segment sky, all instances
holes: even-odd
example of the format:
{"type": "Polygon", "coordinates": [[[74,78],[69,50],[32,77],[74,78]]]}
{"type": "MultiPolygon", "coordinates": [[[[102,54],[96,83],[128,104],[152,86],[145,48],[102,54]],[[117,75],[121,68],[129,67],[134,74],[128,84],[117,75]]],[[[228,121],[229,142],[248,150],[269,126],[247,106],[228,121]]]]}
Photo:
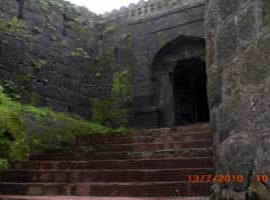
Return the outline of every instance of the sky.
{"type": "Polygon", "coordinates": [[[109,12],[113,10],[114,9],[118,9],[123,6],[127,6],[131,3],[136,3],[140,1],[138,0],[67,0],[74,4],[81,6],[85,6],[86,7],[91,11],[95,12],[96,14],[100,14],[104,13],[108,11],[109,12]]]}

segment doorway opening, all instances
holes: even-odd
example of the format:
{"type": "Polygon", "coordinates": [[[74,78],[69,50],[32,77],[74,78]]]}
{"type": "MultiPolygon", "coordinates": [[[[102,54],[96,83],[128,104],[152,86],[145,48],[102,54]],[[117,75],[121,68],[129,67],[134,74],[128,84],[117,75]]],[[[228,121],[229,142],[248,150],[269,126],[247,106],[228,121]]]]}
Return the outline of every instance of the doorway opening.
{"type": "Polygon", "coordinates": [[[178,62],[173,72],[170,77],[171,77],[173,85],[174,101],[174,117],[175,125],[181,125],[197,123],[205,122],[209,122],[209,113],[207,95],[207,79],[205,67],[205,63],[201,59],[197,58],[182,60],[178,62]]]}

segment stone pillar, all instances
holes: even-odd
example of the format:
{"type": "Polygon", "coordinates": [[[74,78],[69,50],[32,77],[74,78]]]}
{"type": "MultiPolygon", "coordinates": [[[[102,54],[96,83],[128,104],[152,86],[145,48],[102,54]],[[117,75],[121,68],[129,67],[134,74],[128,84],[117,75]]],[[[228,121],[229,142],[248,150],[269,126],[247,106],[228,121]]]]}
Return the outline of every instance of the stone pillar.
{"type": "MultiPolygon", "coordinates": [[[[260,174],[270,174],[270,64],[270,0],[254,0],[250,1],[236,0],[207,0],[206,23],[207,53],[208,90],[210,113],[211,111],[211,123],[214,136],[214,144],[216,151],[216,169],[218,174],[241,174],[246,175],[250,169],[260,174]]],[[[243,184],[238,187],[238,189],[243,189],[243,184]]]]}

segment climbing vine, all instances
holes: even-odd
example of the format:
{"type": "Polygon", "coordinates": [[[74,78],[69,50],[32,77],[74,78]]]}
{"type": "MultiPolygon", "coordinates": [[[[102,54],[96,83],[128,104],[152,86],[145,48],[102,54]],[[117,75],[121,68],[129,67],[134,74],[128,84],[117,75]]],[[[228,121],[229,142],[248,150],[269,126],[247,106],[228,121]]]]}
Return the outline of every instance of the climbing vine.
{"type": "Polygon", "coordinates": [[[121,72],[115,72],[113,76],[112,91],[112,93],[111,97],[107,98],[99,99],[95,99],[92,101],[93,107],[93,118],[97,123],[101,123],[101,124],[113,127],[124,127],[128,125],[128,106],[131,102],[131,77],[129,72],[127,71],[123,71],[121,72]]]}
{"type": "Polygon", "coordinates": [[[112,93],[114,98],[118,99],[122,104],[129,103],[130,103],[131,99],[131,76],[129,72],[127,71],[124,71],[120,72],[116,72],[114,73],[113,82],[112,93]]]}

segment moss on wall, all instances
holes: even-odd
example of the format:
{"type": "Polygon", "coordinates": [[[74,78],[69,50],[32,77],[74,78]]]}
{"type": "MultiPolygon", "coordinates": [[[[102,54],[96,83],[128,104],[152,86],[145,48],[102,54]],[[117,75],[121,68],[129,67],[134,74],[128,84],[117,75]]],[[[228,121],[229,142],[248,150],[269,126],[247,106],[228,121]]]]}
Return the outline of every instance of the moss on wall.
{"type": "Polygon", "coordinates": [[[30,36],[30,32],[27,27],[24,21],[15,17],[11,17],[13,18],[6,20],[8,19],[1,19],[0,22],[0,31],[18,36],[28,37],[30,36]]]}
{"type": "Polygon", "coordinates": [[[160,44],[160,46],[164,46],[165,45],[167,41],[166,40],[165,33],[163,32],[158,32],[158,37],[160,44]]]}
{"type": "Polygon", "coordinates": [[[60,0],[37,0],[37,3],[42,10],[49,12],[51,7],[54,8],[56,8],[62,11],[64,11],[64,9],[68,7],[71,8],[76,8],[72,4],[66,1],[60,0]]]}
{"type": "Polygon", "coordinates": [[[71,52],[71,56],[77,57],[90,58],[89,54],[82,48],[76,48],[75,50],[71,52]]]}
{"type": "Polygon", "coordinates": [[[112,93],[113,97],[119,99],[119,102],[120,100],[122,104],[129,103],[131,102],[131,87],[132,89],[131,80],[131,75],[128,71],[124,70],[126,71],[116,72],[114,74],[113,80],[112,93]]]}
{"type": "Polygon", "coordinates": [[[117,27],[117,25],[113,24],[110,25],[105,27],[104,31],[101,33],[106,34],[108,34],[113,32],[116,31],[117,27]]]}
{"type": "Polygon", "coordinates": [[[266,25],[270,24],[270,2],[267,0],[263,0],[263,5],[264,3],[263,10],[263,21],[264,25],[266,25]]]}
{"type": "Polygon", "coordinates": [[[69,21],[68,23],[67,21],[67,26],[74,31],[80,34],[85,37],[89,36],[88,35],[88,31],[86,27],[75,21],[69,21]]]}
{"type": "Polygon", "coordinates": [[[39,71],[40,70],[44,68],[47,64],[47,61],[43,59],[36,59],[38,60],[33,60],[32,63],[33,68],[39,71]]]}
{"type": "Polygon", "coordinates": [[[132,34],[133,33],[129,32],[127,33],[122,36],[123,40],[126,44],[126,47],[130,49],[132,48],[132,34]]]}

